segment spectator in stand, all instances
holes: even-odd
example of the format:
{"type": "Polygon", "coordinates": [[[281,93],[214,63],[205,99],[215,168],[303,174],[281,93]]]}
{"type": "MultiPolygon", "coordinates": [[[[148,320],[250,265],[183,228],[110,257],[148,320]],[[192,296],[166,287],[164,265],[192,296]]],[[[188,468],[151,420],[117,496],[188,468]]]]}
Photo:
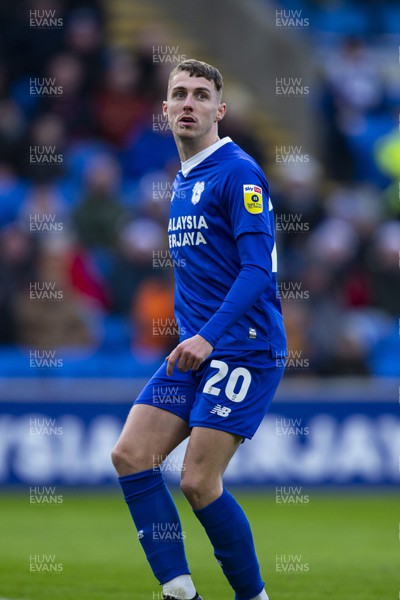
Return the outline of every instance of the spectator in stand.
{"type": "Polygon", "coordinates": [[[52,350],[62,347],[93,347],[95,343],[95,337],[88,324],[93,318],[93,309],[89,312],[73,289],[70,276],[71,256],[72,247],[68,239],[53,236],[46,238],[45,242],[41,244],[36,267],[36,272],[27,288],[21,289],[16,299],[15,312],[17,323],[17,335],[18,343],[25,347],[52,350]],[[32,284],[36,285],[38,292],[32,291],[32,284]],[[45,289],[50,285],[53,289],[45,289]],[[37,297],[41,290],[42,296],[37,297]]]}
{"type": "Polygon", "coordinates": [[[400,245],[400,222],[396,221],[383,223],[376,232],[372,243],[370,247],[369,258],[369,264],[372,280],[372,293],[374,305],[383,309],[387,314],[392,315],[397,319],[400,317],[400,276],[399,261],[400,257],[399,253],[400,245]]]}
{"type": "Polygon", "coordinates": [[[66,128],[69,140],[81,139],[93,134],[93,121],[92,112],[90,108],[88,94],[85,90],[84,70],[80,58],[71,53],[64,52],[49,58],[45,71],[45,77],[54,82],[54,86],[58,88],[58,93],[53,93],[42,96],[38,110],[42,112],[50,112],[62,119],[66,128]]]}
{"type": "Polygon", "coordinates": [[[140,74],[134,58],[131,53],[122,50],[112,52],[105,68],[103,87],[95,93],[92,104],[92,110],[96,121],[98,134],[104,139],[117,148],[122,148],[131,134],[141,128],[143,120],[149,115],[149,105],[144,96],[144,90],[140,89],[138,84],[140,74]]]}
{"type": "Polygon", "coordinates": [[[7,162],[2,162],[0,159],[0,235],[1,233],[1,228],[9,225],[15,222],[18,216],[20,209],[23,204],[26,192],[26,185],[17,174],[16,170],[12,165],[7,162]]]}
{"type": "Polygon", "coordinates": [[[16,102],[9,98],[4,98],[0,100],[0,162],[7,162],[11,167],[17,169],[20,175],[23,171],[21,167],[25,167],[26,164],[26,121],[22,111],[16,102]],[[25,158],[21,158],[23,155],[25,158]]]}
{"type": "Polygon", "coordinates": [[[48,59],[61,50],[63,41],[62,33],[59,28],[35,26],[35,14],[44,15],[53,13],[46,11],[53,11],[57,18],[64,24],[66,13],[64,1],[56,0],[21,0],[17,2],[13,0],[2,0],[1,5],[4,10],[4,25],[2,29],[1,43],[3,47],[4,55],[13,59],[7,61],[10,68],[10,74],[12,82],[34,76],[43,76],[48,59]],[[31,25],[32,16],[34,20],[31,25]]]}
{"type": "Polygon", "coordinates": [[[137,218],[121,229],[118,238],[117,252],[114,258],[108,282],[111,292],[113,310],[117,313],[128,315],[131,309],[132,303],[137,294],[141,284],[150,277],[164,279],[168,269],[168,246],[164,230],[158,223],[151,219],[145,218],[137,218]]]}
{"type": "Polygon", "coordinates": [[[40,183],[53,182],[61,177],[64,173],[65,156],[66,146],[66,134],[65,125],[63,119],[56,115],[50,112],[46,112],[38,117],[33,121],[28,138],[25,139],[24,150],[20,157],[20,172],[31,181],[40,183]]]}
{"type": "Polygon", "coordinates": [[[344,40],[342,45],[337,52],[332,52],[324,67],[324,79],[325,87],[323,105],[326,117],[327,137],[325,146],[327,150],[326,161],[326,167],[330,176],[341,181],[350,181],[356,177],[355,159],[349,145],[349,136],[365,126],[365,118],[371,113],[384,110],[385,92],[383,79],[374,54],[359,38],[349,37],[344,40]]]}
{"type": "Polygon", "coordinates": [[[133,352],[139,356],[153,360],[164,354],[167,355],[176,345],[178,338],[178,328],[174,316],[174,288],[172,280],[163,280],[159,278],[148,277],[140,284],[132,301],[131,316],[134,331],[133,340],[133,352]]]}
{"type": "Polygon", "coordinates": [[[29,282],[33,279],[36,257],[36,243],[29,233],[16,225],[12,224],[0,230],[0,345],[9,345],[17,343],[18,318],[16,314],[16,299],[21,290],[29,286],[29,282]]]}
{"type": "Polygon", "coordinates": [[[277,238],[279,245],[282,250],[279,269],[281,278],[288,279],[295,277],[299,269],[304,265],[305,255],[305,245],[311,233],[317,225],[321,223],[326,215],[324,209],[322,191],[322,171],[320,166],[314,158],[310,157],[308,163],[279,163],[275,169],[275,180],[271,183],[271,187],[274,191],[273,196],[273,201],[275,212],[277,238]]]}
{"type": "Polygon", "coordinates": [[[69,214],[63,200],[55,186],[47,183],[37,183],[31,187],[27,193],[18,215],[18,220],[22,228],[33,236],[38,235],[42,238],[47,237],[54,237],[54,233],[65,231],[69,229],[70,225],[69,214]]]}
{"type": "Polygon", "coordinates": [[[380,170],[390,178],[390,183],[386,189],[382,192],[382,198],[386,211],[389,216],[400,217],[399,187],[400,189],[400,133],[397,127],[396,130],[392,131],[388,134],[378,139],[375,145],[375,160],[380,170]]]}
{"type": "Polygon", "coordinates": [[[358,238],[358,248],[356,254],[349,261],[342,273],[338,298],[341,304],[346,307],[366,307],[372,305],[372,282],[367,259],[368,250],[371,239],[378,224],[383,218],[383,205],[376,201],[377,191],[373,186],[367,185],[354,184],[345,186],[338,186],[327,196],[325,204],[327,215],[334,218],[338,218],[351,225],[358,238]]]}
{"type": "Polygon", "coordinates": [[[119,193],[121,181],[121,175],[119,165],[112,156],[103,154],[92,159],[89,163],[84,174],[84,191],[83,196],[74,213],[73,218],[79,241],[88,248],[114,248],[117,238],[117,232],[124,222],[125,210],[121,203],[119,193]]]}
{"type": "Polygon", "coordinates": [[[67,19],[65,35],[65,41],[66,51],[78,58],[83,70],[83,88],[85,95],[90,94],[101,85],[105,58],[105,51],[103,43],[103,35],[99,18],[95,10],[87,7],[79,8],[72,12],[67,19]]]}

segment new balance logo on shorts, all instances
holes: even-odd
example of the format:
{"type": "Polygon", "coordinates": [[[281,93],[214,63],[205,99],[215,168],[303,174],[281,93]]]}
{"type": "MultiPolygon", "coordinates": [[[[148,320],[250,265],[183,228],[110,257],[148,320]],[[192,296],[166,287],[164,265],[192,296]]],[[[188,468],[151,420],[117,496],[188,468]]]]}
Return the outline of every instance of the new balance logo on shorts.
{"type": "Polygon", "coordinates": [[[227,407],[224,407],[219,404],[218,404],[209,412],[212,414],[216,414],[219,416],[224,417],[228,417],[231,412],[231,409],[227,407]]]}

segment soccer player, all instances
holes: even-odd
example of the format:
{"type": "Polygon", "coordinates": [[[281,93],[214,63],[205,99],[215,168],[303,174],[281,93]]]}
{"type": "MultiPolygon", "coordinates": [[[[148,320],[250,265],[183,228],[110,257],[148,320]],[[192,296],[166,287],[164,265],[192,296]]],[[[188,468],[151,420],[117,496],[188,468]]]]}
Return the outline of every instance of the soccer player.
{"type": "Polygon", "coordinates": [[[244,439],[251,439],[263,419],[283,374],[282,357],[286,356],[286,341],[276,279],[277,264],[273,213],[267,181],[259,165],[228,137],[218,139],[218,123],[225,115],[226,105],[222,100],[222,76],[216,68],[196,60],[184,60],[171,72],[163,108],[174,136],[182,164],[174,182],[168,230],[170,249],[175,265],[175,313],[181,340],[137,398],[113,452],[112,458],[143,549],[155,576],[162,586],[164,599],[201,600],[193,584],[185,554],[181,525],[175,504],[164,482],[160,464],[183,439],[189,438],[182,471],[181,488],[214,547],[214,553],[238,600],[268,600],[261,576],[250,526],[243,509],[223,485],[222,477],[232,457],[244,439]],[[161,536],[160,529],[171,534],[161,536]]]}

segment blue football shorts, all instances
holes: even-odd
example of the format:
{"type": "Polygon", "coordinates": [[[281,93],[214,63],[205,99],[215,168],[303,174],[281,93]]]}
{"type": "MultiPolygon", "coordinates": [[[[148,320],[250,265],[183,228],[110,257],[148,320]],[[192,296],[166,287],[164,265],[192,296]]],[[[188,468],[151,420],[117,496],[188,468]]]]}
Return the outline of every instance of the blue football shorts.
{"type": "Polygon", "coordinates": [[[273,359],[268,352],[250,351],[230,355],[226,352],[215,350],[197,371],[180,372],[175,365],[172,377],[166,375],[166,360],[144,388],[134,403],[149,405],[172,412],[186,421],[190,427],[203,427],[220,430],[251,439],[260,425],[269,407],[283,374],[284,368],[282,360],[273,359]]]}

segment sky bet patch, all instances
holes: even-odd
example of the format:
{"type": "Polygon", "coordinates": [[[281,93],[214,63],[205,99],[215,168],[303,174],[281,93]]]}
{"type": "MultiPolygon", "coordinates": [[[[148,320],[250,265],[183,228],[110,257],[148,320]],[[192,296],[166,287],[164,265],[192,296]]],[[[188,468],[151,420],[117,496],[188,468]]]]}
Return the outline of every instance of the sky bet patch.
{"type": "Polygon", "coordinates": [[[247,211],[252,214],[257,214],[262,213],[263,209],[263,205],[262,190],[259,186],[253,185],[244,185],[243,188],[244,200],[244,204],[247,211]]]}

